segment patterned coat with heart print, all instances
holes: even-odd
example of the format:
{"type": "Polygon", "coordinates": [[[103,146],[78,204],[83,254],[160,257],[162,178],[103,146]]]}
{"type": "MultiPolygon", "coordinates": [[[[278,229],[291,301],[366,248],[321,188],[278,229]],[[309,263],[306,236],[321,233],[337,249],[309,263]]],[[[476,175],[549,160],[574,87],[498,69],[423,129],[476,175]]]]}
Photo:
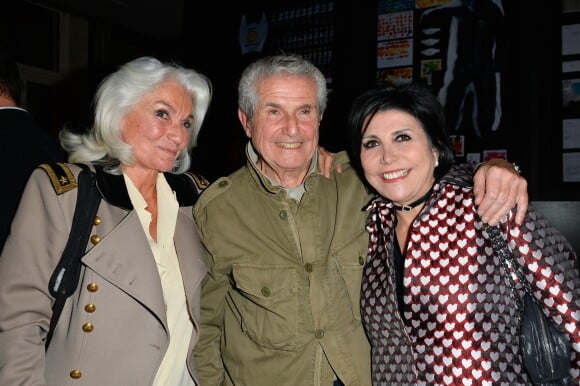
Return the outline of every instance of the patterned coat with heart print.
{"type": "MultiPolygon", "coordinates": [[[[455,165],[434,187],[432,195],[411,227],[405,256],[403,286],[404,322],[398,309],[393,250],[396,216],[392,203],[380,197],[374,198],[366,209],[370,212],[366,227],[370,234],[369,250],[362,280],[361,311],[365,328],[372,346],[372,376],[374,385],[529,385],[519,352],[518,339],[518,312],[505,274],[477,215],[471,186],[472,171],[455,165]]],[[[580,281],[576,256],[569,243],[538,211],[530,206],[523,226],[516,225],[513,212],[501,221],[500,228],[513,254],[532,286],[535,295],[552,321],[567,333],[573,344],[572,371],[576,384],[580,384],[580,281]]]]}

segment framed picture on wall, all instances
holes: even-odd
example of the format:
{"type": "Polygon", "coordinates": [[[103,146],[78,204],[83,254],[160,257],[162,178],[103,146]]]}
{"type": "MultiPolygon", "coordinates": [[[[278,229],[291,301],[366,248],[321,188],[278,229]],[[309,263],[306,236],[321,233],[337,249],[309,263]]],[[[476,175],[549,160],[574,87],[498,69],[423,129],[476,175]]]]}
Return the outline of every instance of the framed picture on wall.
{"type": "Polygon", "coordinates": [[[563,104],[562,107],[564,113],[580,113],[580,78],[575,79],[564,79],[562,82],[562,100],[563,104]]]}
{"type": "Polygon", "coordinates": [[[404,67],[402,68],[392,68],[382,69],[378,70],[377,75],[377,80],[382,82],[386,82],[396,84],[402,84],[411,83],[413,79],[413,67],[404,67]]]}
{"type": "Polygon", "coordinates": [[[399,39],[387,41],[377,43],[377,68],[379,69],[392,67],[411,66],[413,62],[413,39],[399,39]]]}
{"type": "Polygon", "coordinates": [[[453,152],[455,157],[460,157],[464,156],[464,152],[465,136],[461,135],[449,135],[452,147],[453,152]]]}
{"type": "Polygon", "coordinates": [[[571,152],[569,153],[563,153],[562,157],[563,177],[563,182],[580,182],[580,152],[571,152]]]}
{"type": "Polygon", "coordinates": [[[498,158],[507,160],[507,150],[503,149],[496,149],[498,150],[493,149],[495,150],[484,150],[483,153],[483,161],[485,162],[489,160],[494,158],[498,158]]]}

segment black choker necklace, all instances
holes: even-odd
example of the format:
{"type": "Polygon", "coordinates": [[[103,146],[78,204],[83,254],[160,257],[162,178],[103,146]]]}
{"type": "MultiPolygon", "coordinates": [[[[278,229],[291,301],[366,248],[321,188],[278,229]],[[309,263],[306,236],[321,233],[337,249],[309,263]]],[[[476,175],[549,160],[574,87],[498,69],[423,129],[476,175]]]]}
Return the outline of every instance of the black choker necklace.
{"type": "Polygon", "coordinates": [[[430,189],[427,193],[415,201],[407,205],[398,206],[398,205],[393,204],[394,208],[397,210],[405,212],[409,212],[414,208],[419,205],[425,202],[430,195],[432,191],[432,189],[430,189]]]}

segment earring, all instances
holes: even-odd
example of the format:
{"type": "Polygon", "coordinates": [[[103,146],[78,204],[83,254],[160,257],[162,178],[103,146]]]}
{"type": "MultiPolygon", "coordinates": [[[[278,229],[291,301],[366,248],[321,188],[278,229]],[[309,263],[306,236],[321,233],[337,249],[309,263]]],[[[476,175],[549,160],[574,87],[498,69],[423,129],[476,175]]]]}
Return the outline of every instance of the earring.
{"type": "Polygon", "coordinates": [[[438,167],[439,163],[438,159],[436,160],[435,161],[435,165],[433,166],[438,167]]]}

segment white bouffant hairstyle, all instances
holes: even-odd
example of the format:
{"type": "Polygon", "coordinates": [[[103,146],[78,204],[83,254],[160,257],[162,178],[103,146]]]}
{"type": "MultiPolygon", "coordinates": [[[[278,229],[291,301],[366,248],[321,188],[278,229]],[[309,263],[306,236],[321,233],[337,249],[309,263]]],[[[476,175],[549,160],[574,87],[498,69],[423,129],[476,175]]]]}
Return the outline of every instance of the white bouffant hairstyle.
{"type": "Polygon", "coordinates": [[[189,129],[189,144],[177,157],[170,172],[176,174],[186,172],[191,164],[190,151],[195,146],[201,126],[210,104],[212,93],[211,83],[208,78],[192,69],[188,69],[174,63],[164,63],[153,57],[141,57],[123,65],[115,72],[109,75],[100,83],[94,99],[94,124],[87,132],[79,134],[64,128],[59,135],[62,147],[69,153],[69,162],[96,163],[103,165],[106,171],[112,174],[121,174],[121,165],[131,165],[134,161],[132,147],[122,140],[121,124],[124,117],[144,96],[167,80],[175,80],[191,93],[194,119],[189,129]]]}

